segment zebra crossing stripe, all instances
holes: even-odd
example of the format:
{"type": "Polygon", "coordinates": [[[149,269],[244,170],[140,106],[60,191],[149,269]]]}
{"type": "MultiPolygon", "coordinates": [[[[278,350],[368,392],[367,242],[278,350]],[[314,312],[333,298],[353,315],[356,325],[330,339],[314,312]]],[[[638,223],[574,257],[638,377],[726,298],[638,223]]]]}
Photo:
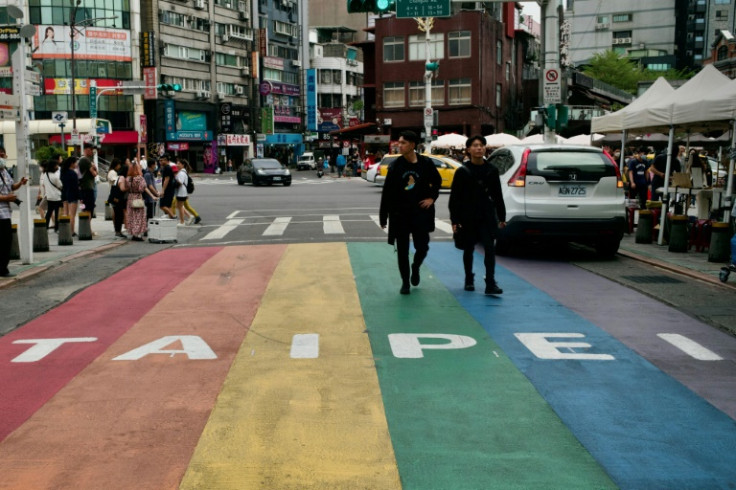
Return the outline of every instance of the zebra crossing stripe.
{"type": "Polygon", "coordinates": [[[211,232],[209,234],[202,238],[202,240],[208,240],[221,239],[244,222],[244,219],[231,219],[227,221],[227,222],[211,232]]]}
{"type": "Polygon", "coordinates": [[[264,231],[263,236],[279,236],[283,235],[288,225],[291,221],[292,217],[276,217],[270,226],[264,231]]]}
{"type": "Polygon", "coordinates": [[[323,218],[323,230],[325,234],[345,234],[344,229],[340,221],[340,217],[337,215],[324,215],[323,218]]]}

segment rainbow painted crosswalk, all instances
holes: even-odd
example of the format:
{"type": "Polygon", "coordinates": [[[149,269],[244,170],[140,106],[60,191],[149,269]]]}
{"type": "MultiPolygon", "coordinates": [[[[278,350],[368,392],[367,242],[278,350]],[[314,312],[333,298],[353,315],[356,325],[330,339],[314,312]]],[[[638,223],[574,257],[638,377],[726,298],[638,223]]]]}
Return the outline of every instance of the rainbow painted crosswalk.
{"type": "Polygon", "coordinates": [[[448,243],[433,243],[419,287],[408,296],[399,295],[394,249],[382,243],[326,243],[169,249],[142,260],[87,290],[0,340],[0,489],[80,488],[293,489],[686,488],[726,488],[736,484],[736,426],[730,418],[598,327],[509,270],[498,268],[505,293],[501,299],[463,292],[460,254],[448,243]]]}

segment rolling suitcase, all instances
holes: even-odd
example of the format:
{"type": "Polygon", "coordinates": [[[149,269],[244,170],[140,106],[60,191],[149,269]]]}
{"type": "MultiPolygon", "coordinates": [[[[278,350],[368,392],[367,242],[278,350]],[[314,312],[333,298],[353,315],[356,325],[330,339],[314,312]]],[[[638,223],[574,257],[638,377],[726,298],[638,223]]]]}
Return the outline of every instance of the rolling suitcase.
{"type": "Polygon", "coordinates": [[[148,240],[152,243],[166,243],[171,242],[178,243],[177,226],[178,220],[165,217],[157,217],[158,205],[157,200],[154,204],[154,217],[148,220],[148,240]]]}

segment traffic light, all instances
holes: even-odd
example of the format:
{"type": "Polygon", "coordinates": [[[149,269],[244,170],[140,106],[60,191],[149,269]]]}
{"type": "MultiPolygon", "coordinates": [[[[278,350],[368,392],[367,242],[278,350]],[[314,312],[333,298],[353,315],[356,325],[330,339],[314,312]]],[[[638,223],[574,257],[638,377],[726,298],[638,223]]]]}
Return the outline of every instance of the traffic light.
{"type": "Polygon", "coordinates": [[[565,105],[558,105],[558,110],[556,122],[556,131],[560,132],[568,128],[569,111],[569,107],[565,105]]]}
{"type": "Polygon", "coordinates": [[[556,105],[550,104],[546,109],[546,113],[545,122],[549,129],[554,130],[556,126],[556,105]]]}
{"type": "Polygon", "coordinates": [[[426,71],[433,72],[437,71],[439,67],[439,61],[436,61],[432,62],[426,62],[425,67],[426,71]]]}
{"type": "Polygon", "coordinates": [[[157,89],[163,94],[167,96],[173,95],[172,92],[179,92],[182,90],[182,86],[177,83],[171,84],[165,83],[157,85],[157,89]]]}
{"type": "Polygon", "coordinates": [[[393,10],[396,0],[347,0],[347,9],[349,13],[356,13],[369,12],[379,14],[393,10]]]}

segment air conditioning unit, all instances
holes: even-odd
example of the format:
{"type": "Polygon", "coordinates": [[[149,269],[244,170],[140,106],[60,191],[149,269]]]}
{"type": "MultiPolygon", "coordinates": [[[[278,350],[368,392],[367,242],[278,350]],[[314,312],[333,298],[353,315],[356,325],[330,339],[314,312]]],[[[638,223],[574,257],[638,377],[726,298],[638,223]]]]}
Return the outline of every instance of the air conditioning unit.
{"type": "Polygon", "coordinates": [[[217,99],[219,100],[223,100],[225,97],[225,93],[223,92],[217,92],[217,99]]]}
{"type": "Polygon", "coordinates": [[[229,35],[226,33],[225,32],[222,36],[222,42],[225,43],[229,41],[229,35]]]}
{"type": "Polygon", "coordinates": [[[210,98],[211,96],[211,95],[210,91],[199,91],[197,92],[198,98],[205,100],[210,98]]]}
{"type": "Polygon", "coordinates": [[[296,67],[301,67],[301,61],[297,59],[298,60],[292,60],[292,65],[296,67]]]}
{"type": "Polygon", "coordinates": [[[611,24],[604,23],[606,24],[596,24],[595,29],[596,30],[605,30],[609,29],[610,25],[611,24]]]}
{"type": "Polygon", "coordinates": [[[204,95],[205,92],[200,90],[196,92],[196,97],[197,99],[201,99],[205,98],[204,95]]]}
{"type": "Polygon", "coordinates": [[[239,15],[239,19],[242,21],[246,21],[250,19],[249,18],[247,12],[243,11],[240,11],[239,15]]]}
{"type": "Polygon", "coordinates": [[[632,38],[616,38],[612,39],[612,44],[631,44],[632,42],[632,38]]]}
{"type": "Polygon", "coordinates": [[[205,9],[205,1],[203,0],[195,0],[194,4],[194,8],[196,9],[203,10],[205,9]]]}
{"type": "Polygon", "coordinates": [[[249,76],[250,76],[250,67],[246,66],[243,66],[241,70],[241,75],[246,77],[249,76]]]}
{"type": "Polygon", "coordinates": [[[236,94],[240,96],[244,95],[245,91],[245,88],[242,86],[236,86],[235,90],[236,94]]]}

